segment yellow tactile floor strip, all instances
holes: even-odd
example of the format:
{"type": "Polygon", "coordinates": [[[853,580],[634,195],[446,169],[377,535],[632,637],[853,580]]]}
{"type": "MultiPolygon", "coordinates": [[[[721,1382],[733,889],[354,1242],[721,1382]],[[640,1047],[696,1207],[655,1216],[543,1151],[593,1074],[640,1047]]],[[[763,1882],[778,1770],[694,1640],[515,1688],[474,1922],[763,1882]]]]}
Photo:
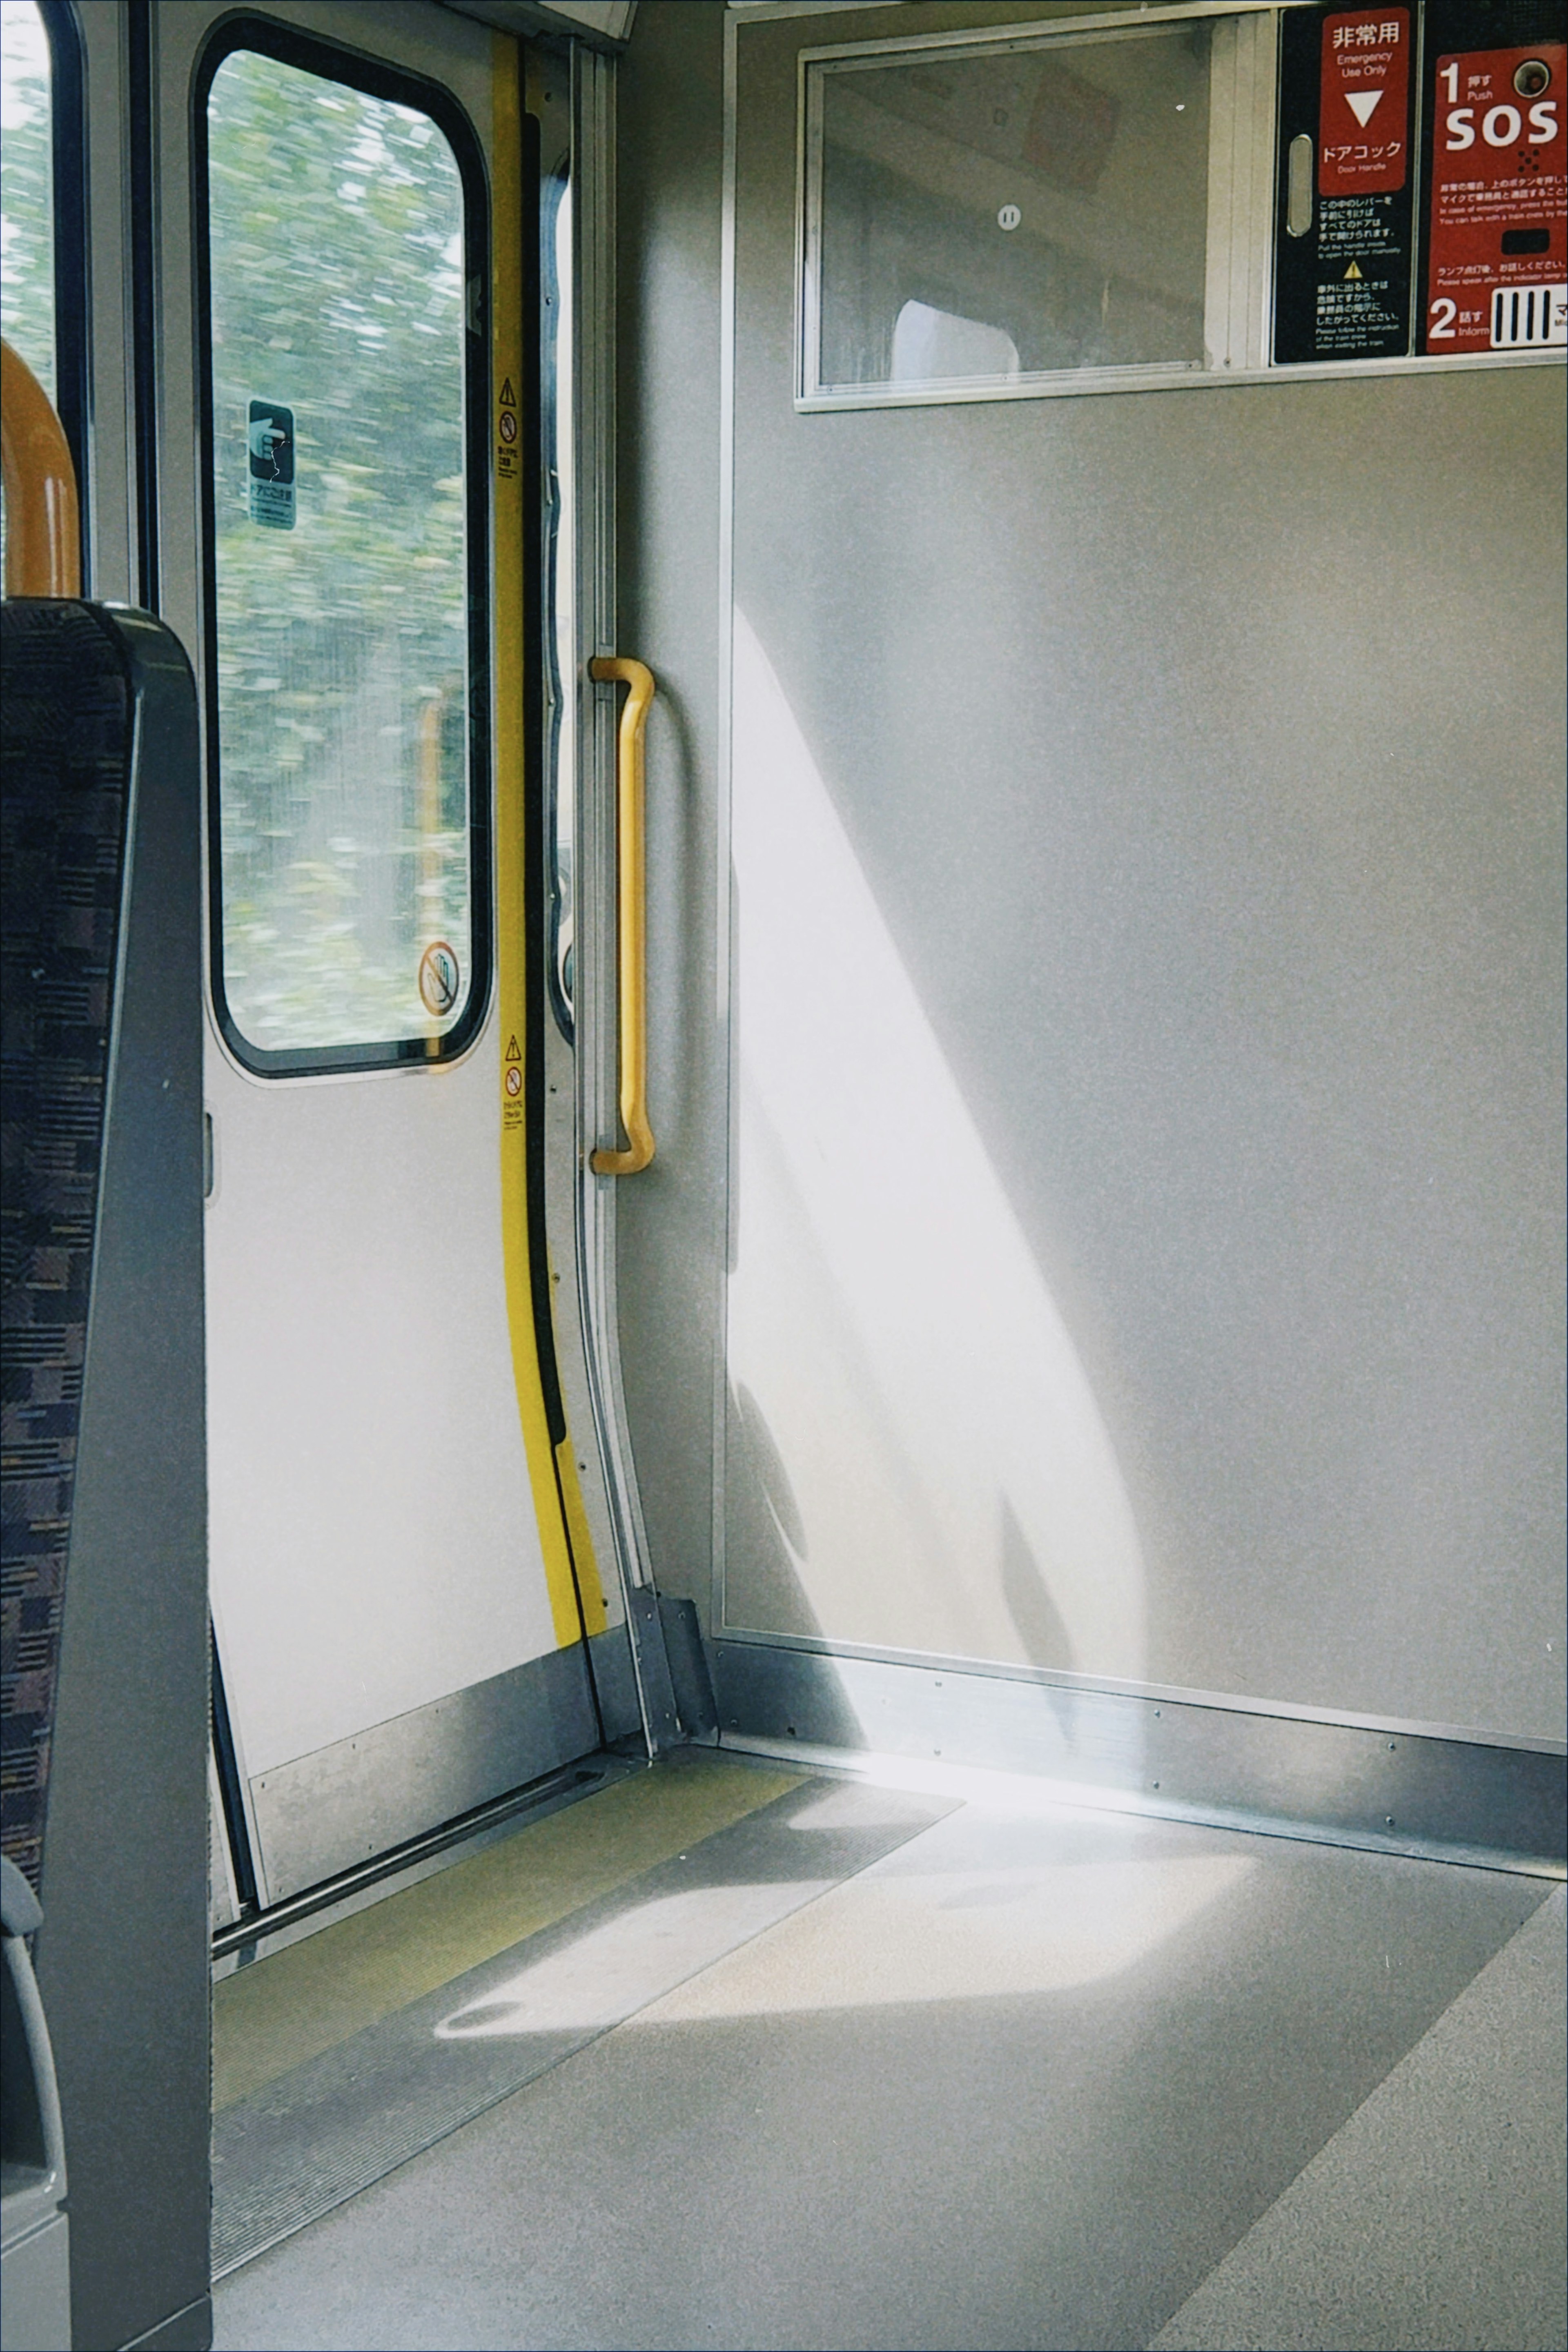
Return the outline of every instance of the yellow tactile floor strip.
{"type": "Polygon", "coordinates": [[[800,1774],[756,1769],[711,1753],[690,1752],[582,1800],[469,1858],[217,1982],[213,1998],[214,2108],[226,2107],[394,2011],[798,1786],[800,1774]]]}

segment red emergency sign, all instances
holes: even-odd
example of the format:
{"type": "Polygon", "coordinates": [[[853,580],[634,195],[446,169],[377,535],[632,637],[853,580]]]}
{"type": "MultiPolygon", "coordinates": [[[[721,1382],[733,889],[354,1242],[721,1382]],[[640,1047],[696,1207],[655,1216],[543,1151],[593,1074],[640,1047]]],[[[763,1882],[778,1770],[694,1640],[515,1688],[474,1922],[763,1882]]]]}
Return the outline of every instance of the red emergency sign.
{"type": "Polygon", "coordinates": [[[1408,169],[1407,99],[1409,87],[1410,16],[1407,8],[1392,7],[1329,16],[1322,27],[1318,184],[1321,196],[1394,192],[1404,187],[1408,169]]]}
{"type": "Polygon", "coordinates": [[[1425,320],[1425,349],[1434,353],[1563,345],[1568,338],[1568,116],[1563,43],[1441,56],[1436,63],[1425,320]]]}

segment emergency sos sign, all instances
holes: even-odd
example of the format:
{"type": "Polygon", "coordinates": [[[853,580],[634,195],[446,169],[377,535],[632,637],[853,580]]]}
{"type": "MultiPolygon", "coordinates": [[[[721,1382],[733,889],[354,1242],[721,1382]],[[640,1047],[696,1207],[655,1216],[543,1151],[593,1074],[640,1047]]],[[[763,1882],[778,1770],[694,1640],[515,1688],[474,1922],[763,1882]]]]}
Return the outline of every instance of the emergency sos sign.
{"type": "Polygon", "coordinates": [[[1562,346],[1568,342],[1568,76],[1563,43],[1454,52],[1436,58],[1422,349],[1430,353],[1562,346]]]}
{"type": "Polygon", "coordinates": [[[1275,223],[1273,356],[1276,364],[1542,351],[1568,347],[1568,50],[1563,39],[1562,0],[1415,0],[1415,5],[1378,9],[1292,8],[1282,16],[1275,223]]]}

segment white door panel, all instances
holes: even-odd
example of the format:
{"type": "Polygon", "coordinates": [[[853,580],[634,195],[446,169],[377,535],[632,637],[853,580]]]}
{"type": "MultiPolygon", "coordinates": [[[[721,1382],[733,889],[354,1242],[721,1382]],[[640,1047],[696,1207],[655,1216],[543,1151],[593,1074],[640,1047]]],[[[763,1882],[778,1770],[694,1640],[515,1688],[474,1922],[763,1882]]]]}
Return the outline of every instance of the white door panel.
{"type": "MultiPolygon", "coordinates": [[[[456,1058],[348,1075],[254,1076],[238,1066],[209,1006],[206,1083],[216,1152],[206,1243],[211,1585],[224,1690],[263,1902],[321,1877],[591,1747],[596,1735],[586,1668],[560,1655],[605,1622],[596,1577],[581,1538],[572,1549],[534,1343],[523,1189],[521,1070],[502,1059],[523,1024],[520,648],[514,638],[525,530],[520,470],[490,462],[490,769],[471,781],[493,843],[488,931],[498,943],[484,1025],[456,1058]]],[[[159,222],[158,503],[164,609],[205,677],[209,655],[204,604],[202,372],[194,131],[204,49],[234,12],[205,3],[155,9],[159,222]]],[[[430,251],[431,284],[464,253],[470,331],[481,272],[491,274],[493,389],[521,366],[521,224],[515,208],[519,49],[509,38],[428,5],[346,7],[288,0],[254,16],[330,48],[287,51],[286,67],[355,84],[361,58],[438,88],[458,105],[482,152],[490,246],[430,251]]],[[[317,434],[334,414],[279,340],[277,374],[252,395],[299,403],[303,527],[344,490],[317,434]]],[[[366,787],[406,788],[407,739],[378,751],[365,737],[366,787]]],[[[329,251],[333,206],[397,187],[407,159],[322,203],[321,237],[329,251]]],[[[396,504],[395,439],[361,474],[396,504]]],[[[426,111],[417,85],[382,79],[386,102],[426,111]]],[[[280,194],[295,166],[279,151],[280,194]]],[[[368,303],[398,299],[376,280],[368,303]]]]}
{"type": "Polygon", "coordinates": [[[216,1045],[208,1056],[217,1178],[207,1220],[208,1368],[212,1579],[230,1705],[244,1727],[247,1770],[259,1773],[553,1649],[555,1635],[517,1408],[500,1255],[500,1043],[494,1019],[460,1065],[359,1080],[268,1085],[240,1075],[216,1045]]]}

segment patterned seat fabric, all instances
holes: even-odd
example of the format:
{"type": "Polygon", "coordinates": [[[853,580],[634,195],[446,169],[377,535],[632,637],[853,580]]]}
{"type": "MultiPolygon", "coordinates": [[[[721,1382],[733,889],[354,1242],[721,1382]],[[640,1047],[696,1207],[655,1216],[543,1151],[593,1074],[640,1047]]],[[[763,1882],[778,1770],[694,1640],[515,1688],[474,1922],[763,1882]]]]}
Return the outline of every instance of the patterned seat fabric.
{"type": "Polygon", "coordinates": [[[85,606],[69,602],[12,600],[0,608],[0,1238],[3,1244],[0,1510],[3,1514],[3,1849],[37,1887],[39,1880],[105,1118],[105,1096],[122,896],[132,709],[119,649],[85,606]]]}

